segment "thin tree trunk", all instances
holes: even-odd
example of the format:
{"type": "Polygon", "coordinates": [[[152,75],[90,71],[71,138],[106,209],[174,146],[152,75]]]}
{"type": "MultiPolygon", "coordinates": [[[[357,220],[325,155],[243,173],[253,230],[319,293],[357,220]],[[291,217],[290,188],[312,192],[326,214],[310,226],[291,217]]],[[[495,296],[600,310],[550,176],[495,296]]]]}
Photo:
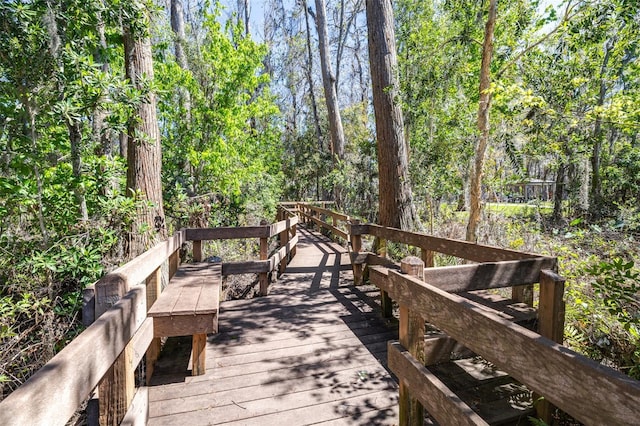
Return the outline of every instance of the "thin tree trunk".
{"type": "Polygon", "coordinates": [[[476,242],[477,238],[477,228],[480,220],[482,189],[482,178],[485,152],[488,144],[490,127],[489,116],[491,104],[490,81],[490,68],[493,50],[493,37],[497,12],[497,0],[490,0],[489,7],[489,15],[486,22],[482,56],[482,61],[480,73],[480,97],[477,124],[479,135],[478,141],[475,150],[474,161],[472,167],[469,194],[469,218],[466,231],[466,240],[472,242],[476,242]]]}
{"type": "MultiPolygon", "coordinates": [[[[171,27],[174,33],[174,50],[177,64],[184,70],[188,70],[189,68],[187,58],[184,51],[185,39],[184,14],[183,8],[181,0],[171,0],[171,27]]],[[[182,87],[178,90],[181,97],[186,114],[187,125],[189,125],[191,118],[191,101],[190,92],[186,89],[182,87]]]]}
{"type": "Polygon", "coordinates": [[[366,0],[366,6],[369,48],[369,57],[373,90],[373,99],[376,125],[378,158],[380,222],[383,226],[387,226],[410,230],[421,229],[415,210],[409,176],[407,153],[405,143],[403,117],[400,105],[399,87],[397,73],[397,59],[393,11],[390,0],[366,0]]]}
{"type": "Polygon", "coordinates": [[[344,134],[337,96],[336,83],[336,79],[331,66],[328,31],[326,17],[326,6],[324,0],[316,0],[316,24],[319,41],[319,50],[321,63],[323,83],[331,138],[331,150],[335,161],[344,159],[344,134]]]}
{"type": "MultiPolygon", "coordinates": [[[[37,216],[40,229],[43,239],[43,245],[46,247],[49,241],[49,236],[44,217],[43,196],[43,185],[38,161],[34,161],[33,168],[37,191],[37,216]]],[[[29,138],[31,141],[31,146],[35,153],[39,152],[37,144],[38,138],[38,134],[36,128],[36,112],[29,97],[25,94],[22,101],[26,111],[29,130],[29,138]]]]}
{"type": "Polygon", "coordinates": [[[313,80],[313,56],[311,46],[311,38],[307,0],[302,0],[302,2],[304,9],[306,33],[307,63],[306,76],[309,87],[311,105],[315,128],[316,133],[318,140],[318,144],[321,152],[323,148],[322,139],[322,132],[320,124],[313,80]]]}
{"type": "MultiPolygon", "coordinates": [[[[86,201],[83,189],[81,185],[82,175],[82,159],[81,155],[82,135],[81,122],[76,118],[67,117],[65,120],[69,136],[72,166],[72,170],[73,180],[72,184],[80,221],[84,222],[88,221],[88,215],[86,201]]],[[[66,82],[64,79],[64,64],[61,55],[60,47],[64,38],[64,32],[61,39],[55,14],[51,4],[47,1],[47,11],[45,17],[45,22],[50,36],[49,45],[50,54],[55,61],[59,71],[57,79],[57,84],[60,100],[64,95],[66,82]]]]}
{"type": "Polygon", "coordinates": [[[244,28],[245,32],[245,36],[248,37],[250,33],[250,0],[237,0],[238,20],[243,23],[244,28]]]}
{"type": "MultiPolygon", "coordinates": [[[[102,108],[103,98],[98,100],[95,110],[93,111],[92,128],[93,139],[96,143],[94,152],[98,156],[103,157],[109,160],[113,158],[112,138],[114,133],[105,123],[107,112],[102,108]]],[[[106,74],[110,71],[110,65],[106,53],[108,47],[105,32],[105,24],[100,11],[97,12],[97,24],[96,28],[98,36],[99,46],[94,53],[95,62],[101,64],[101,71],[106,74]]],[[[118,180],[108,176],[103,162],[99,167],[101,176],[99,178],[103,180],[100,190],[101,195],[106,196],[110,193],[118,191],[118,180]]]]}
{"type": "MultiPolygon", "coordinates": [[[[593,216],[598,217],[602,206],[602,194],[600,168],[601,168],[601,157],[603,136],[602,127],[602,115],[597,113],[594,125],[593,136],[593,148],[591,158],[591,165],[592,173],[590,193],[590,210],[593,216]]],[[[599,92],[596,107],[603,107],[607,90],[607,84],[605,76],[611,54],[614,48],[616,41],[615,37],[607,40],[604,46],[604,55],[601,66],[599,78],[599,92]]]]}
{"type": "Polygon", "coordinates": [[[564,184],[566,172],[566,166],[564,162],[560,162],[556,175],[554,198],[553,218],[557,223],[562,217],[562,203],[564,191],[564,184]]]}
{"type": "MultiPolygon", "coordinates": [[[[132,226],[131,244],[129,248],[129,256],[134,257],[150,247],[158,238],[163,239],[167,236],[163,207],[161,173],[161,147],[156,108],[156,97],[154,92],[150,91],[138,107],[128,126],[127,189],[132,197],[139,195],[144,202],[140,205],[137,217],[132,226]]],[[[153,80],[153,65],[150,39],[145,30],[138,27],[132,28],[125,22],[123,27],[126,76],[137,90],[143,90],[144,81],[153,80]]],[[[146,10],[147,26],[149,17],[146,10]]]]}

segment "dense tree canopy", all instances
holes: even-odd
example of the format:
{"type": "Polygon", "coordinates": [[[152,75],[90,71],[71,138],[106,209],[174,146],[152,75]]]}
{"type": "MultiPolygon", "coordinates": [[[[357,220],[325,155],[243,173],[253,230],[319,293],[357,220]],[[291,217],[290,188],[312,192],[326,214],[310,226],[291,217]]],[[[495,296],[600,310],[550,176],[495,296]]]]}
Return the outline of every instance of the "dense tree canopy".
{"type": "MultiPolygon", "coordinates": [[[[124,260],[137,240],[146,240],[142,247],[182,226],[252,225],[271,218],[278,200],[337,198],[340,208],[365,220],[379,222],[379,190],[391,181],[387,172],[379,176],[376,125],[374,110],[370,63],[365,0],[288,1],[238,2],[81,0],[6,0],[0,3],[0,339],[0,384],[8,382],[5,392],[21,382],[77,333],[81,290],[124,260]],[[157,148],[154,166],[145,173],[135,158],[157,148]],[[145,48],[145,67],[132,68],[134,43],[145,48]],[[135,175],[151,173],[159,187],[151,191],[135,175]]],[[[467,0],[394,0],[397,65],[392,67],[393,82],[375,93],[388,96],[404,122],[394,150],[407,152],[409,175],[402,169],[400,185],[412,193],[418,216],[429,231],[469,207],[474,151],[480,172],[475,192],[479,197],[479,242],[499,243],[487,230],[486,203],[520,200],[528,182],[551,183],[548,201],[536,200],[538,216],[546,205],[554,211],[536,222],[537,229],[559,233],[569,226],[568,239],[580,234],[572,228],[625,230],[632,237],[640,231],[640,6],[636,0],[487,1],[467,0]],[[493,43],[492,55],[481,86],[483,47],[493,43]],[[486,31],[491,3],[496,5],[493,35],[486,31]],[[481,104],[490,106],[483,127],[477,127],[481,104]],[[479,155],[478,142],[487,143],[479,155]]],[[[638,331],[632,320],[607,323],[628,338],[638,331]]],[[[584,291],[600,304],[610,294],[607,289],[584,291]]],[[[519,235],[507,244],[521,248],[526,238],[519,235]]],[[[392,192],[387,199],[398,203],[405,199],[392,192]]],[[[446,236],[464,238],[458,227],[446,236]]],[[[594,275],[610,273],[606,267],[594,270],[594,275]]]]}

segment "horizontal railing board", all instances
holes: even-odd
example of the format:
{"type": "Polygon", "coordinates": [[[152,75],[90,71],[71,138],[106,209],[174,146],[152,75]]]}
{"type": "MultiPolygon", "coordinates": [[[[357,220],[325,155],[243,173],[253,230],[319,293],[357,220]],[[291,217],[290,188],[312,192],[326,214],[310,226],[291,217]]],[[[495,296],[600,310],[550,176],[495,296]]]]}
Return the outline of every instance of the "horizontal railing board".
{"type": "Polygon", "coordinates": [[[537,255],[489,246],[481,245],[464,241],[436,237],[425,234],[406,231],[398,229],[369,224],[369,233],[380,238],[421,248],[478,262],[491,262],[509,260],[517,260],[541,257],[537,255]]]}
{"type": "Polygon", "coordinates": [[[442,290],[453,293],[457,293],[469,291],[508,287],[538,283],[540,278],[540,274],[543,269],[552,269],[556,267],[557,262],[555,258],[542,257],[538,258],[512,261],[490,262],[479,264],[426,268],[424,270],[424,281],[442,290]]]}
{"type": "Polygon", "coordinates": [[[532,331],[501,318],[475,303],[458,295],[451,294],[411,277],[390,270],[387,275],[376,270],[382,267],[372,267],[371,281],[388,292],[393,299],[422,316],[429,322],[486,359],[576,419],[588,425],[607,424],[634,424],[640,416],[640,382],[553,342],[532,331]]]}
{"type": "Polygon", "coordinates": [[[144,321],[146,316],[146,291],[144,286],[136,286],[55,356],[29,379],[0,403],[0,425],[65,425],[112,365],[144,321]]]}
{"type": "Polygon", "coordinates": [[[190,228],[186,229],[186,240],[192,241],[205,240],[228,239],[259,238],[268,238],[270,235],[270,225],[265,225],[263,226],[229,227],[209,228],[190,228]]]}
{"type": "Polygon", "coordinates": [[[259,261],[234,262],[222,263],[222,275],[224,276],[228,275],[249,274],[265,273],[270,271],[270,264],[269,260],[265,260],[259,261]]]}
{"type": "Polygon", "coordinates": [[[297,224],[299,220],[297,215],[293,217],[280,221],[270,225],[270,232],[269,236],[275,236],[297,224]]]}
{"type": "Polygon", "coordinates": [[[115,282],[122,282],[122,285],[126,290],[142,282],[167,260],[174,252],[180,248],[185,239],[185,233],[183,229],[175,233],[172,237],[158,244],[130,261],[124,265],[107,274],[95,283],[96,291],[103,285],[111,285],[115,282]]]}
{"type": "Polygon", "coordinates": [[[411,396],[418,399],[433,418],[441,424],[478,426],[488,424],[432,373],[415,359],[410,353],[397,342],[389,341],[388,346],[388,365],[392,372],[409,387],[411,396]]]}
{"type": "Polygon", "coordinates": [[[288,243],[284,246],[280,247],[278,251],[276,252],[269,258],[270,271],[276,270],[275,269],[282,259],[290,253],[297,244],[299,239],[298,234],[297,236],[292,237],[288,243]]]}

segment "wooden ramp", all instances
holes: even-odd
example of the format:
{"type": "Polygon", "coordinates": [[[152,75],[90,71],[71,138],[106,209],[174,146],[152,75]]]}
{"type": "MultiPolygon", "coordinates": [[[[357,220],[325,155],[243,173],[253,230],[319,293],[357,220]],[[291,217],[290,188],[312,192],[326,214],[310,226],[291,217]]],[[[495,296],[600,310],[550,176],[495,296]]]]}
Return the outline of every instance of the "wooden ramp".
{"type": "Polygon", "coordinates": [[[189,340],[174,339],[163,352],[149,388],[150,412],[149,425],[205,425],[222,424],[245,425],[393,425],[398,423],[397,385],[385,367],[387,341],[397,339],[397,322],[389,323],[380,317],[379,292],[375,286],[353,286],[348,253],[345,249],[316,233],[299,228],[298,253],[277,282],[271,286],[269,296],[254,299],[222,302],[220,306],[219,334],[209,336],[207,346],[206,374],[192,378],[189,372],[189,340]]]}

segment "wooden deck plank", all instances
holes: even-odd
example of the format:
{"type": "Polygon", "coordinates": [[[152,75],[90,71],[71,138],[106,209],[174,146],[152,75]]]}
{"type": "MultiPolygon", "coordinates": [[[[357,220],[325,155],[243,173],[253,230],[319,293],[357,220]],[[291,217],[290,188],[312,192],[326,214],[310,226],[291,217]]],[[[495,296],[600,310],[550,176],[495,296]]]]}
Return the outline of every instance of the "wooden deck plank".
{"type": "Polygon", "coordinates": [[[150,425],[177,424],[225,424],[296,425],[330,422],[337,424],[397,424],[397,386],[385,366],[387,341],[397,337],[397,324],[380,318],[375,298],[380,297],[376,288],[354,288],[351,283],[352,276],[347,249],[303,229],[300,233],[298,253],[285,272],[270,288],[270,296],[247,300],[221,302],[219,313],[219,334],[208,337],[206,374],[197,377],[187,376],[188,354],[184,351],[180,359],[160,360],[149,387],[150,425]]]}

